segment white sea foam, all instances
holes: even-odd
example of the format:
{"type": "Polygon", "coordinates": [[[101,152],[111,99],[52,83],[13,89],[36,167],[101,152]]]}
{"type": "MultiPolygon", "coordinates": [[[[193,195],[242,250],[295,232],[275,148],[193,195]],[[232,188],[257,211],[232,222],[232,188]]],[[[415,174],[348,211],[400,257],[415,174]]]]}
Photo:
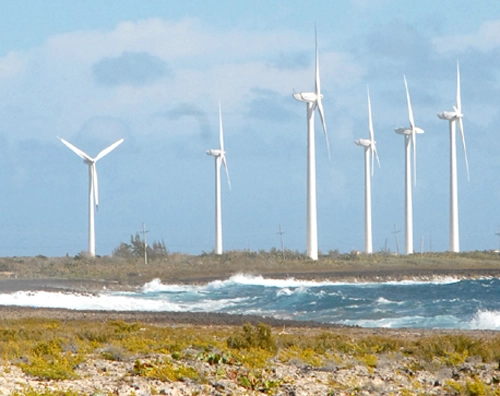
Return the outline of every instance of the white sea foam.
{"type": "Polygon", "coordinates": [[[240,273],[232,276],[225,280],[218,280],[210,282],[205,285],[190,285],[162,284],[160,279],[155,279],[145,284],[142,288],[143,293],[152,292],[167,292],[200,291],[218,289],[235,285],[258,286],[280,288],[316,288],[328,286],[369,286],[392,285],[450,284],[460,282],[462,279],[450,277],[435,277],[427,279],[420,279],[382,282],[360,282],[356,281],[352,282],[324,281],[299,280],[294,278],[266,278],[261,275],[252,275],[240,273]]]}
{"type": "Polygon", "coordinates": [[[405,303],[404,301],[395,301],[389,300],[383,297],[379,297],[375,302],[378,304],[382,305],[386,305],[393,304],[401,305],[405,303]]]}
{"type": "Polygon", "coordinates": [[[224,310],[245,302],[247,298],[222,299],[218,300],[200,300],[192,302],[173,302],[162,299],[155,299],[137,298],[133,296],[106,294],[97,295],[40,291],[34,292],[21,291],[11,294],[0,294],[0,305],[5,305],[22,306],[40,308],[60,308],[74,310],[104,310],[127,311],[165,311],[214,312],[224,310]]]}
{"type": "Polygon", "coordinates": [[[160,279],[157,278],[143,285],[141,289],[142,293],[170,292],[181,292],[192,291],[197,286],[189,285],[163,284],[160,279]]]}
{"type": "Polygon", "coordinates": [[[412,280],[405,280],[395,281],[381,282],[382,284],[393,285],[426,285],[431,284],[438,285],[442,285],[458,283],[463,280],[461,279],[463,278],[444,276],[446,277],[434,276],[436,277],[424,278],[416,278],[412,280]]]}
{"type": "Polygon", "coordinates": [[[382,297],[380,297],[375,301],[379,304],[385,305],[386,304],[390,304],[394,302],[389,300],[388,300],[382,297]]]}
{"type": "Polygon", "coordinates": [[[407,327],[412,328],[418,327],[423,328],[467,328],[467,323],[462,323],[455,317],[451,315],[439,315],[432,317],[426,317],[415,315],[417,316],[389,317],[374,319],[359,319],[343,320],[338,323],[349,325],[354,325],[372,328],[372,327],[389,328],[403,328],[407,327]]]}
{"type": "Polygon", "coordinates": [[[254,276],[254,275],[241,274],[237,274],[229,278],[227,281],[228,282],[235,284],[253,286],[276,287],[276,288],[319,287],[334,285],[336,283],[328,282],[310,281],[302,280],[298,280],[294,278],[278,279],[280,278],[265,278],[261,275],[254,276]]]}
{"type": "Polygon", "coordinates": [[[31,292],[22,291],[11,294],[0,294],[0,305],[7,305],[22,306],[42,308],[61,308],[75,310],[106,310],[129,311],[139,310],[140,311],[179,311],[183,309],[178,304],[163,300],[139,299],[121,295],[102,294],[98,295],[70,293],[52,292],[41,291],[31,292]]]}
{"type": "Polygon", "coordinates": [[[277,297],[284,296],[289,296],[295,293],[294,292],[294,291],[289,288],[283,288],[279,290],[278,290],[276,294],[277,297]]]}
{"type": "Polygon", "coordinates": [[[494,330],[500,330],[500,311],[479,311],[472,320],[470,324],[471,329],[480,329],[487,330],[485,329],[494,330]]]}

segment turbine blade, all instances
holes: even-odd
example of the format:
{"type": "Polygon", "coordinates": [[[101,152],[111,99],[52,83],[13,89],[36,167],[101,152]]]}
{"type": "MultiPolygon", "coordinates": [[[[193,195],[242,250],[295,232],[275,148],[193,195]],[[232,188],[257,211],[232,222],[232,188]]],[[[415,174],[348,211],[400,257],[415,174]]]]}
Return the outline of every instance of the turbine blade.
{"type": "Polygon", "coordinates": [[[459,124],[459,128],[461,136],[463,148],[464,150],[465,162],[467,174],[467,178],[469,182],[470,181],[469,168],[467,155],[466,148],[464,131],[463,126],[463,121],[461,116],[458,120],[459,124]]]}
{"type": "Polygon", "coordinates": [[[324,114],[324,109],[322,103],[322,99],[320,79],[319,66],[319,61],[317,39],[317,29],[315,24],[315,83],[316,103],[320,116],[324,133],[328,154],[328,158],[331,159],[330,149],[329,142],[326,125],[324,114]]]}
{"type": "Polygon", "coordinates": [[[95,158],[95,160],[96,162],[103,157],[108,154],[118,146],[125,140],[123,138],[119,140],[106,148],[99,153],[95,158]]]}
{"type": "Polygon", "coordinates": [[[318,48],[317,41],[317,30],[315,25],[315,91],[317,96],[319,96],[321,91],[320,83],[319,66],[318,48]]]}
{"type": "Polygon", "coordinates": [[[368,102],[368,110],[369,124],[369,128],[370,140],[373,144],[374,140],[374,134],[372,118],[371,103],[370,98],[369,89],[367,86],[368,102]]]}
{"type": "Polygon", "coordinates": [[[457,85],[456,100],[457,110],[460,116],[462,114],[461,97],[460,75],[459,65],[458,60],[457,63],[457,85]]]}
{"type": "Polygon", "coordinates": [[[226,173],[227,178],[229,187],[230,190],[231,188],[231,184],[229,175],[228,168],[225,155],[224,156],[223,154],[222,159],[226,173]]]}
{"type": "Polygon", "coordinates": [[[320,116],[323,128],[326,143],[328,154],[328,158],[331,159],[330,148],[329,142],[326,125],[324,114],[324,111],[322,103],[321,97],[318,97],[316,103],[320,116]]]}
{"type": "Polygon", "coordinates": [[[61,140],[61,142],[64,144],[74,152],[80,157],[85,160],[93,161],[93,159],[87,154],[78,148],[67,141],[59,137],[57,138],[61,140]]]}
{"type": "Polygon", "coordinates": [[[95,162],[91,164],[92,168],[92,179],[94,193],[95,205],[97,208],[99,204],[98,197],[98,178],[97,173],[96,166],[95,162]]]}
{"type": "Polygon", "coordinates": [[[413,156],[413,168],[414,184],[416,187],[416,135],[415,130],[416,129],[412,128],[412,132],[411,137],[412,135],[413,156]]]}
{"type": "Polygon", "coordinates": [[[373,176],[374,172],[374,152],[373,147],[374,146],[370,145],[370,149],[371,163],[371,176],[373,176]]]}
{"type": "Polygon", "coordinates": [[[375,145],[373,147],[373,151],[375,154],[379,168],[381,167],[380,164],[379,155],[378,157],[378,152],[375,145]]]}
{"type": "Polygon", "coordinates": [[[412,129],[412,131],[415,127],[414,119],[413,114],[410,97],[409,91],[406,78],[404,75],[404,80],[406,91],[408,108],[409,120],[410,125],[412,129]]]}
{"type": "Polygon", "coordinates": [[[221,105],[219,101],[219,137],[220,149],[223,155],[224,155],[225,151],[224,150],[224,144],[223,129],[222,120],[221,109],[221,105]]]}

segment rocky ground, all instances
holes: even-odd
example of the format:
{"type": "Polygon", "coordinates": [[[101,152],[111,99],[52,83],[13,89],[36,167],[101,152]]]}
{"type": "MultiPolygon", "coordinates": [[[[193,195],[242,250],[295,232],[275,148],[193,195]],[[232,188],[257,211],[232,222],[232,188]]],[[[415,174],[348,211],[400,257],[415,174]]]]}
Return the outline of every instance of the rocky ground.
{"type": "MultiPolygon", "coordinates": [[[[7,363],[1,366],[0,383],[0,393],[4,395],[19,394],[28,394],[114,395],[251,395],[260,394],[293,395],[476,395],[499,394],[500,372],[496,363],[485,364],[473,359],[454,367],[431,363],[424,367],[416,360],[401,354],[380,356],[376,364],[372,366],[346,355],[340,355],[335,359],[319,367],[312,367],[297,359],[286,364],[273,359],[257,374],[251,374],[245,367],[222,362],[212,363],[195,358],[173,361],[171,356],[157,355],[134,357],[121,361],[112,361],[95,357],[79,364],[76,371],[80,379],[56,381],[43,381],[27,376],[17,366],[7,363]],[[166,363],[177,369],[192,368],[199,376],[195,379],[186,378],[179,380],[148,378],[148,368],[166,363]]],[[[297,328],[290,331],[303,331],[297,328]]]]}
{"type": "MultiPolygon", "coordinates": [[[[4,365],[0,378],[0,392],[4,395],[10,395],[16,391],[23,395],[29,389],[44,393],[61,391],[81,395],[250,395],[257,394],[296,395],[451,395],[464,394],[475,395],[498,394],[499,375],[498,365],[475,363],[467,363],[457,368],[444,367],[436,371],[420,370],[414,372],[406,367],[412,363],[410,358],[387,357],[373,369],[354,361],[338,365],[333,362],[328,366],[316,368],[296,362],[285,364],[270,361],[269,367],[262,371],[265,380],[257,380],[253,386],[244,387],[239,379],[245,370],[234,366],[218,364],[212,365],[206,362],[194,361],[190,365],[203,377],[202,381],[187,380],[181,381],[163,381],[134,374],[134,367],[138,364],[132,361],[120,362],[98,359],[94,359],[80,364],[77,369],[80,379],[68,381],[41,381],[28,377],[16,366],[4,365]]],[[[158,361],[162,356],[157,356],[140,360],[146,367],[149,361],[158,361]]]]}
{"type": "MultiPolygon", "coordinates": [[[[269,359],[263,368],[253,369],[224,357],[204,354],[202,350],[192,350],[182,351],[182,356],[176,357],[171,354],[145,353],[130,355],[122,355],[120,350],[111,350],[93,352],[76,367],[77,379],[55,381],[38,379],[24,373],[15,362],[3,362],[0,366],[0,394],[5,395],[156,395],[255,395],[260,394],[295,395],[500,395],[500,374],[498,362],[483,363],[480,357],[466,356],[453,363],[444,364],[442,359],[428,362],[402,352],[375,354],[371,360],[340,351],[331,351],[331,358],[313,366],[296,357],[285,362],[278,353],[269,359]],[[172,373],[178,373],[176,378],[169,377],[172,373]]],[[[211,323],[210,317],[204,314],[170,314],[99,312],[80,312],[55,309],[39,309],[8,307],[0,307],[0,318],[3,322],[28,318],[51,318],[62,321],[78,321],[86,318],[97,323],[111,319],[147,323],[154,326],[170,326],[181,332],[187,328],[228,327],[241,325],[244,318],[221,315],[215,320],[218,324],[211,323]]],[[[311,337],[322,332],[332,332],[341,336],[349,335],[353,343],[369,335],[408,340],[424,340],[428,337],[438,335],[464,335],[480,342],[499,335],[492,331],[451,331],[403,329],[369,329],[318,325],[309,326],[299,323],[282,321],[278,323],[271,321],[273,333],[278,336],[285,334],[303,337],[311,337]]]]}

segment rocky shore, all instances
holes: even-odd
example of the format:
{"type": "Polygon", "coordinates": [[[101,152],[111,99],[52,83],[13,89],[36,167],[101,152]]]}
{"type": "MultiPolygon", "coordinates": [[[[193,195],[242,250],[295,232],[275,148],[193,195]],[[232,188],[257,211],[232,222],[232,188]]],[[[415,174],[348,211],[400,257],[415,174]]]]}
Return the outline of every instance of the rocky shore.
{"type": "MultiPolygon", "coordinates": [[[[369,329],[312,322],[285,321],[254,316],[213,313],[81,311],[0,306],[0,336],[4,357],[0,363],[0,395],[96,395],[255,395],[259,394],[292,395],[500,395],[500,335],[493,331],[476,331],[401,329],[369,329]],[[34,358],[12,350],[11,334],[23,334],[28,325],[36,327],[29,341],[35,349],[55,342],[61,349],[62,356],[72,356],[79,350],[70,378],[59,378],[53,373],[45,376],[28,371],[34,358]],[[271,353],[263,351],[264,358],[253,349],[233,350],[226,348],[227,334],[238,333],[248,323],[257,326],[262,323],[269,327],[277,346],[271,353]],[[64,328],[82,327],[99,329],[112,323],[129,325],[135,330],[123,338],[104,341],[92,341],[92,348],[79,346],[81,336],[66,335],[64,328]],[[160,329],[169,329],[171,337],[186,338],[182,348],[163,350],[150,345],[141,348],[122,346],[129,336],[140,345],[143,333],[160,333],[160,329]],[[193,333],[207,335],[205,347],[189,343],[193,333]],[[56,327],[60,333],[50,335],[56,327]]],[[[420,268],[351,267],[328,270],[305,271],[297,269],[280,272],[267,271],[265,277],[350,281],[375,281],[445,277],[468,278],[500,276],[500,267],[420,268]]],[[[56,277],[21,278],[16,275],[0,279],[0,293],[34,290],[46,290],[85,293],[98,293],[104,290],[134,290],[144,284],[144,277],[117,280],[89,278],[71,279],[56,277]]],[[[222,277],[208,273],[202,277],[193,274],[171,278],[164,283],[205,283],[222,277]]],[[[56,359],[51,355],[43,355],[45,359],[56,359]]],[[[158,335],[159,345],[166,340],[158,335]]]]}
{"type": "MultiPolygon", "coordinates": [[[[466,363],[457,367],[442,367],[438,369],[424,369],[413,371],[407,367],[416,363],[410,358],[397,356],[381,358],[375,369],[348,357],[340,364],[332,362],[323,367],[313,367],[298,361],[285,364],[270,360],[267,368],[262,370],[262,378],[255,382],[255,387],[244,386],[238,379],[247,374],[245,369],[228,365],[215,364],[194,360],[188,365],[203,377],[203,382],[188,379],[177,381],[152,379],[135,374],[138,362],[134,361],[119,362],[102,359],[91,359],[78,365],[76,371],[80,378],[72,380],[54,381],[43,381],[27,376],[17,367],[11,364],[5,364],[0,379],[0,392],[4,395],[32,393],[28,394],[81,395],[216,395],[251,395],[264,394],[308,396],[313,395],[475,395],[498,394],[499,373],[497,364],[485,364],[478,362],[466,363]]],[[[145,367],[161,359],[171,359],[163,356],[152,356],[139,361],[145,367]]]]}
{"type": "Polygon", "coordinates": [[[5,360],[0,367],[0,394],[5,395],[216,395],[255,395],[259,394],[294,395],[492,395],[500,393],[500,374],[498,361],[486,361],[482,357],[451,351],[427,360],[416,354],[419,344],[423,348],[431,343],[454,339],[471,345],[475,343],[500,342],[499,333],[492,331],[421,330],[410,329],[372,329],[276,320],[249,316],[199,313],[170,313],[79,311],[9,307],[0,307],[0,335],[24,320],[41,320],[41,328],[49,328],[45,321],[55,321],[60,328],[86,323],[97,327],[105,323],[140,324],[135,329],[138,338],[144,332],[167,328],[182,338],[186,334],[223,331],[237,333],[245,322],[263,322],[269,325],[274,339],[281,340],[279,345],[287,345],[292,338],[305,340],[342,339],[354,347],[350,351],[343,348],[328,350],[319,355],[305,349],[295,355],[294,349],[278,350],[267,356],[263,367],[243,361],[246,351],[229,356],[228,352],[191,345],[174,353],[146,349],[141,352],[125,353],[118,344],[109,342],[105,347],[96,349],[75,365],[74,378],[57,380],[37,377],[23,371],[18,360],[5,360]],[[380,344],[370,349],[370,353],[362,355],[355,351],[373,340],[380,344]],[[383,345],[390,342],[403,346],[386,351],[383,345]],[[167,368],[172,373],[182,373],[173,377],[164,373],[167,368]]]}

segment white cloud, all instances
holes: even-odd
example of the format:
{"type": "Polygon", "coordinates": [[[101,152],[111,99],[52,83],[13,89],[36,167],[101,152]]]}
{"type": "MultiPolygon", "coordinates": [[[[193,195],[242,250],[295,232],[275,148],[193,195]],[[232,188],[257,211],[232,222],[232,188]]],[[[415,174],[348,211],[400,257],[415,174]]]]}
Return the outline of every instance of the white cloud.
{"type": "MultiPolygon", "coordinates": [[[[36,130],[32,135],[40,139],[53,139],[57,133],[70,139],[74,135],[89,130],[85,127],[92,119],[114,119],[129,127],[132,134],[165,134],[163,127],[148,131],[156,122],[151,121],[154,114],[171,110],[181,103],[192,103],[206,111],[215,113],[217,101],[222,101],[228,120],[238,126],[245,125],[250,104],[256,96],[255,89],[268,89],[282,96],[291,95],[293,89],[311,90],[314,86],[314,35],[306,36],[287,30],[257,31],[238,30],[220,31],[205,27],[196,19],[185,19],[174,23],[158,19],[149,19],[140,21],[120,23],[113,31],[78,31],[51,37],[41,46],[22,53],[13,52],[0,59],[0,83],[8,88],[0,91],[0,103],[7,108],[18,107],[29,119],[33,114],[44,117],[37,125],[23,127],[11,125],[9,129],[36,130]],[[168,67],[168,73],[157,73],[144,84],[98,84],[95,79],[95,65],[103,64],[104,60],[120,60],[127,54],[139,54],[148,61],[168,67]],[[275,60],[287,60],[287,67],[275,60]]],[[[322,84],[326,92],[331,85],[343,86],[357,83],[365,72],[350,55],[329,51],[320,46],[320,60],[322,84]]],[[[12,139],[21,140],[26,137],[22,134],[9,134],[12,139]]]]}
{"type": "Polygon", "coordinates": [[[26,61],[23,54],[14,52],[9,52],[6,56],[0,59],[0,79],[7,79],[15,77],[21,75],[25,69],[26,61]]]}
{"type": "Polygon", "coordinates": [[[500,46],[500,20],[483,22],[478,31],[470,34],[459,35],[440,37],[433,39],[433,44],[437,51],[442,53],[449,52],[461,52],[471,48],[486,52],[500,46]]]}

